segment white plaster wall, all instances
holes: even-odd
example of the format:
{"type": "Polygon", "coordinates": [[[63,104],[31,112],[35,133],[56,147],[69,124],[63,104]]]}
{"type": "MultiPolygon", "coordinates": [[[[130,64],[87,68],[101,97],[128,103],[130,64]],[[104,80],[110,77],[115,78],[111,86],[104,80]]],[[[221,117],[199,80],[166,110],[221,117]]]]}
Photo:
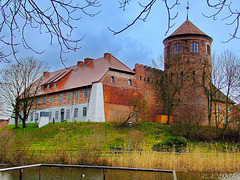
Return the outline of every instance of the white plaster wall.
{"type": "Polygon", "coordinates": [[[88,111],[87,114],[87,120],[89,120],[93,122],[105,122],[104,102],[103,93],[103,84],[101,83],[94,83],[92,87],[90,100],[89,105],[88,111]]]}

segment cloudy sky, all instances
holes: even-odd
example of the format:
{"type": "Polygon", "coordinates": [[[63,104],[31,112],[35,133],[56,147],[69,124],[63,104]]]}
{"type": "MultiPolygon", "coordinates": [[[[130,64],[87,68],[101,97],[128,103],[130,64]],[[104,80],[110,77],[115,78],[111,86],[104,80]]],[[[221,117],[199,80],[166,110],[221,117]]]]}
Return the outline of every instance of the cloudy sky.
{"type": "MultiPolygon", "coordinates": [[[[163,54],[164,47],[162,41],[180,26],[186,19],[187,12],[186,9],[187,0],[180,0],[181,4],[174,9],[171,13],[178,12],[177,18],[171,23],[175,23],[174,27],[166,34],[167,26],[167,12],[162,1],[160,0],[156,2],[149,15],[146,22],[139,21],[132,27],[120,34],[115,35],[107,29],[109,27],[115,30],[119,30],[132,22],[133,19],[138,15],[142,8],[133,0],[131,2],[124,12],[119,7],[118,0],[110,0],[112,1],[101,0],[101,7],[92,10],[101,10],[100,14],[94,17],[82,16],[82,19],[74,24],[78,27],[74,32],[73,37],[81,37],[84,35],[86,36],[80,44],[83,47],[75,52],[71,52],[64,56],[68,59],[65,63],[68,66],[75,65],[77,61],[82,60],[87,57],[92,58],[97,58],[102,57],[105,52],[109,52],[132,69],[134,68],[135,63],[147,65],[151,65],[152,59],[157,59],[158,56],[163,54]]],[[[234,31],[235,26],[226,26],[225,23],[231,21],[222,21],[221,18],[228,16],[227,9],[218,16],[216,21],[206,18],[202,14],[210,15],[215,12],[207,6],[206,1],[202,1],[190,0],[189,20],[204,32],[213,38],[212,48],[212,52],[222,53],[225,50],[232,50],[235,54],[239,56],[240,45],[239,47],[240,40],[235,39],[227,43],[222,43],[230,38],[229,34],[234,31]]],[[[50,40],[47,35],[40,35],[36,32],[32,32],[30,31],[27,37],[30,44],[34,47],[40,50],[46,50],[43,54],[39,55],[23,49],[18,54],[19,57],[33,56],[38,59],[47,62],[51,68],[50,72],[64,67],[60,62],[58,45],[54,42],[53,45],[50,45],[50,40]]],[[[233,0],[234,7],[240,7],[240,0],[233,0]]]]}

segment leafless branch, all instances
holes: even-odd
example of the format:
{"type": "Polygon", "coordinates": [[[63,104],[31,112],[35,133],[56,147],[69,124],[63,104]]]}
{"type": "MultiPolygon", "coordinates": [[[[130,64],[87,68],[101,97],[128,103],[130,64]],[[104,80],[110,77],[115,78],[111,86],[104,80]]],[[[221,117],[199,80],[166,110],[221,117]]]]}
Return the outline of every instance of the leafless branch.
{"type": "Polygon", "coordinates": [[[230,19],[230,18],[234,18],[230,20],[232,22],[224,24],[229,25],[231,26],[235,24],[235,27],[234,32],[229,34],[230,36],[230,37],[227,41],[223,41],[221,42],[226,43],[234,39],[240,39],[240,37],[238,37],[239,25],[240,13],[237,9],[233,10],[232,6],[232,2],[231,0],[228,4],[227,1],[228,0],[220,0],[216,3],[214,4],[210,3],[210,0],[206,0],[207,4],[210,8],[212,8],[216,10],[216,12],[211,15],[206,15],[204,14],[202,15],[208,18],[212,18],[213,20],[217,20],[217,16],[222,12],[224,8],[228,8],[229,15],[221,19],[224,21],[226,21],[230,19]]]}
{"type": "Polygon", "coordinates": [[[89,13],[89,8],[93,8],[98,7],[102,4],[97,0],[87,0],[79,2],[80,1],[70,0],[65,1],[59,0],[55,0],[47,1],[46,4],[38,2],[34,0],[9,0],[2,4],[0,8],[1,12],[0,21],[0,44],[3,48],[1,51],[4,56],[0,56],[0,61],[7,62],[8,62],[11,57],[18,61],[17,53],[19,52],[18,48],[21,44],[25,48],[37,53],[43,54],[44,50],[40,50],[35,49],[32,45],[27,39],[28,31],[32,29],[38,29],[40,34],[44,33],[49,35],[50,41],[51,46],[56,39],[58,44],[60,48],[60,58],[62,63],[64,61],[63,54],[71,51],[75,51],[80,48],[79,43],[83,38],[84,36],[76,39],[72,37],[72,33],[77,28],[73,26],[73,22],[79,20],[83,14],[92,17],[100,13],[100,11],[93,13],[89,13]],[[10,46],[11,48],[11,52],[6,53],[6,49],[10,46]],[[7,47],[4,49],[5,45],[7,47]],[[8,60],[6,61],[6,57],[8,60]]]}
{"type": "MultiPolygon", "coordinates": [[[[108,28],[114,35],[119,34],[126,30],[132,26],[139,20],[145,22],[149,15],[151,11],[153,6],[156,2],[156,0],[152,0],[146,5],[142,5],[142,3],[138,3],[142,10],[139,14],[132,22],[132,23],[125,25],[127,26],[119,31],[116,31],[108,27],[108,28]]],[[[169,5],[167,0],[163,0],[164,3],[167,10],[168,18],[168,25],[166,33],[167,34],[170,28],[172,28],[174,25],[175,24],[171,25],[171,21],[175,19],[177,17],[178,13],[177,13],[173,16],[172,17],[171,10],[177,5],[179,5],[179,0],[175,0],[175,2],[171,5],[169,5]]],[[[120,8],[124,10],[126,9],[126,4],[127,6],[130,2],[130,0],[122,0],[123,1],[119,2],[120,4],[120,8]]]]}

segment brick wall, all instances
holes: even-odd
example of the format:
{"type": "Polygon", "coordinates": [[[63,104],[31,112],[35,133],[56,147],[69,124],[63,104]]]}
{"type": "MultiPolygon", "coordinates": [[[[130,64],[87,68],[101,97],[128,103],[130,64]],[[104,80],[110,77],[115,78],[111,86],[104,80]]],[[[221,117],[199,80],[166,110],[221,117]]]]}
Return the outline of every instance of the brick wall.
{"type": "Polygon", "coordinates": [[[131,103],[130,104],[131,100],[134,96],[139,96],[140,94],[138,87],[137,88],[136,78],[134,74],[131,74],[114,71],[108,71],[101,81],[103,84],[104,101],[105,117],[106,121],[123,121],[128,115],[132,110],[131,103]],[[114,82],[111,82],[111,77],[114,77],[114,82]],[[129,80],[131,80],[132,84],[130,85],[128,81],[129,80]]]}
{"type": "Polygon", "coordinates": [[[42,109],[59,106],[75,104],[84,103],[90,102],[89,101],[91,91],[91,87],[85,87],[87,88],[82,88],[74,90],[70,90],[65,92],[60,93],[43,95],[37,98],[36,98],[35,102],[37,109],[42,109]],[[84,90],[87,89],[88,89],[88,96],[86,97],[84,97],[84,90]],[[78,91],[78,97],[79,98],[75,99],[75,92],[78,91]],[[64,100],[60,101],[60,97],[61,93],[63,95],[63,99],[64,100]],[[67,98],[69,92],[70,93],[70,97],[69,101],[67,98]],[[52,96],[52,103],[50,103],[50,99],[52,96]],[[45,97],[46,99],[46,104],[44,101],[45,97]],[[39,104],[39,100],[40,98],[40,102],[39,104]]]}
{"type": "Polygon", "coordinates": [[[6,120],[0,120],[0,128],[4,127],[4,126],[8,125],[9,121],[10,120],[4,121],[6,120]]]}
{"type": "Polygon", "coordinates": [[[186,35],[185,37],[184,35],[177,37],[168,39],[164,41],[165,48],[164,52],[165,58],[165,63],[172,60],[171,58],[174,54],[174,44],[178,43],[182,43],[182,52],[178,54],[178,61],[175,65],[171,66],[167,70],[173,73],[181,73],[176,71],[176,66],[181,66],[183,73],[193,73],[188,75],[194,75],[193,80],[190,80],[185,83],[185,87],[178,93],[176,98],[180,100],[174,108],[173,111],[174,120],[179,121],[183,121],[184,112],[192,113],[191,114],[193,121],[198,121],[198,119],[202,119],[201,120],[200,124],[207,124],[208,117],[208,113],[207,108],[208,104],[206,96],[203,88],[201,84],[202,80],[203,70],[206,74],[210,74],[211,70],[211,53],[207,52],[207,46],[211,46],[211,40],[203,36],[190,36],[186,35]],[[191,53],[191,42],[195,42],[199,44],[198,53],[191,53]]]}

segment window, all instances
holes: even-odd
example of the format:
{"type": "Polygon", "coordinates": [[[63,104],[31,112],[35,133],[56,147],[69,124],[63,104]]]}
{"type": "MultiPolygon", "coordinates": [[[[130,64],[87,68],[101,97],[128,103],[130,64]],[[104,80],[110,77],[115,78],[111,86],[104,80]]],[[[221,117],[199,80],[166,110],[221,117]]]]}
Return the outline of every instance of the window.
{"type": "Polygon", "coordinates": [[[228,105],[228,112],[232,111],[231,110],[231,109],[228,105]]]}
{"type": "Polygon", "coordinates": [[[66,114],[66,118],[67,120],[70,119],[70,109],[67,109],[66,114]]]}
{"type": "Polygon", "coordinates": [[[196,42],[192,42],[191,45],[191,53],[198,53],[199,51],[199,44],[196,42]]]}
{"type": "Polygon", "coordinates": [[[30,120],[33,121],[33,113],[31,113],[30,120]]]}
{"type": "Polygon", "coordinates": [[[139,80],[143,79],[141,78],[143,77],[139,76],[139,80]]]}
{"type": "Polygon", "coordinates": [[[35,113],[35,121],[39,120],[38,119],[38,113],[35,113]]]}
{"type": "Polygon", "coordinates": [[[56,88],[56,83],[54,83],[54,88],[56,88]]]}
{"type": "Polygon", "coordinates": [[[232,120],[230,116],[229,119],[229,124],[232,124],[232,120]]]}
{"type": "Polygon", "coordinates": [[[196,72],[195,71],[191,72],[193,73],[193,82],[195,82],[195,76],[196,72]]]}
{"type": "Polygon", "coordinates": [[[88,96],[88,89],[84,89],[84,98],[87,98],[88,96]]]}
{"type": "Polygon", "coordinates": [[[219,103],[218,107],[218,111],[221,111],[221,105],[219,103]]]}
{"type": "Polygon", "coordinates": [[[55,118],[57,121],[58,117],[59,112],[57,111],[55,111],[55,118]]]}
{"type": "Polygon", "coordinates": [[[47,112],[41,111],[40,113],[40,117],[49,117],[49,112],[47,112]]]}
{"type": "Polygon", "coordinates": [[[206,52],[209,56],[211,52],[210,45],[207,45],[206,48],[206,52]]]}
{"type": "Polygon", "coordinates": [[[180,75],[183,76],[183,71],[182,72],[181,70],[180,75]]]}
{"type": "Polygon", "coordinates": [[[69,101],[71,98],[71,93],[69,91],[67,94],[67,100],[69,101]]]}
{"type": "Polygon", "coordinates": [[[112,75],[110,79],[111,83],[115,83],[115,80],[113,76],[112,75]]]}
{"type": "Polygon", "coordinates": [[[63,100],[63,94],[60,94],[59,99],[60,102],[64,101],[63,100]]]}
{"type": "Polygon", "coordinates": [[[46,103],[47,97],[44,97],[43,102],[45,105],[46,103]]]}
{"type": "Polygon", "coordinates": [[[49,90],[50,89],[50,85],[48,83],[47,85],[47,90],[49,90]]]}
{"type": "Polygon", "coordinates": [[[49,115],[49,121],[51,121],[52,117],[52,112],[50,110],[49,115]]]}
{"type": "Polygon", "coordinates": [[[85,117],[87,114],[87,107],[83,107],[83,116],[85,117]]]}
{"type": "Polygon", "coordinates": [[[41,104],[41,98],[38,99],[38,104],[41,104]]]}
{"type": "Polygon", "coordinates": [[[128,81],[128,85],[132,86],[132,80],[130,78],[128,81]]]}
{"type": "Polygon", "coordinates": [[[74,118],[77,118],[78,116],[78,108],[74,108],[74,118]]]}
{"type": "Polygon", "coordinates": [[[79,98],[79,94],[78,90],[76,91],[75,92],[75,99],[78,99],[79,98]]]}
{"type": "Polygon", "coordinates": [[[42,85],[41,88],[42,91],[44,91],[44,85],[42,85]]]}
{"type": "Polygon", "coordinates": [[[223,120],[223,124],[226,124],[226,117],[224,115],[223,120]]]}
{"type": "Polygon", "coordinates": [[[50,103],[53,103],[53,96],[50,96],[50,103]]]}
{"type": "Polygon", "coordinates": [[[177,43],[175,44],[174,45],[174,53],[181,53],[182,51],[182,44],[181,43],[177,43]]]}

